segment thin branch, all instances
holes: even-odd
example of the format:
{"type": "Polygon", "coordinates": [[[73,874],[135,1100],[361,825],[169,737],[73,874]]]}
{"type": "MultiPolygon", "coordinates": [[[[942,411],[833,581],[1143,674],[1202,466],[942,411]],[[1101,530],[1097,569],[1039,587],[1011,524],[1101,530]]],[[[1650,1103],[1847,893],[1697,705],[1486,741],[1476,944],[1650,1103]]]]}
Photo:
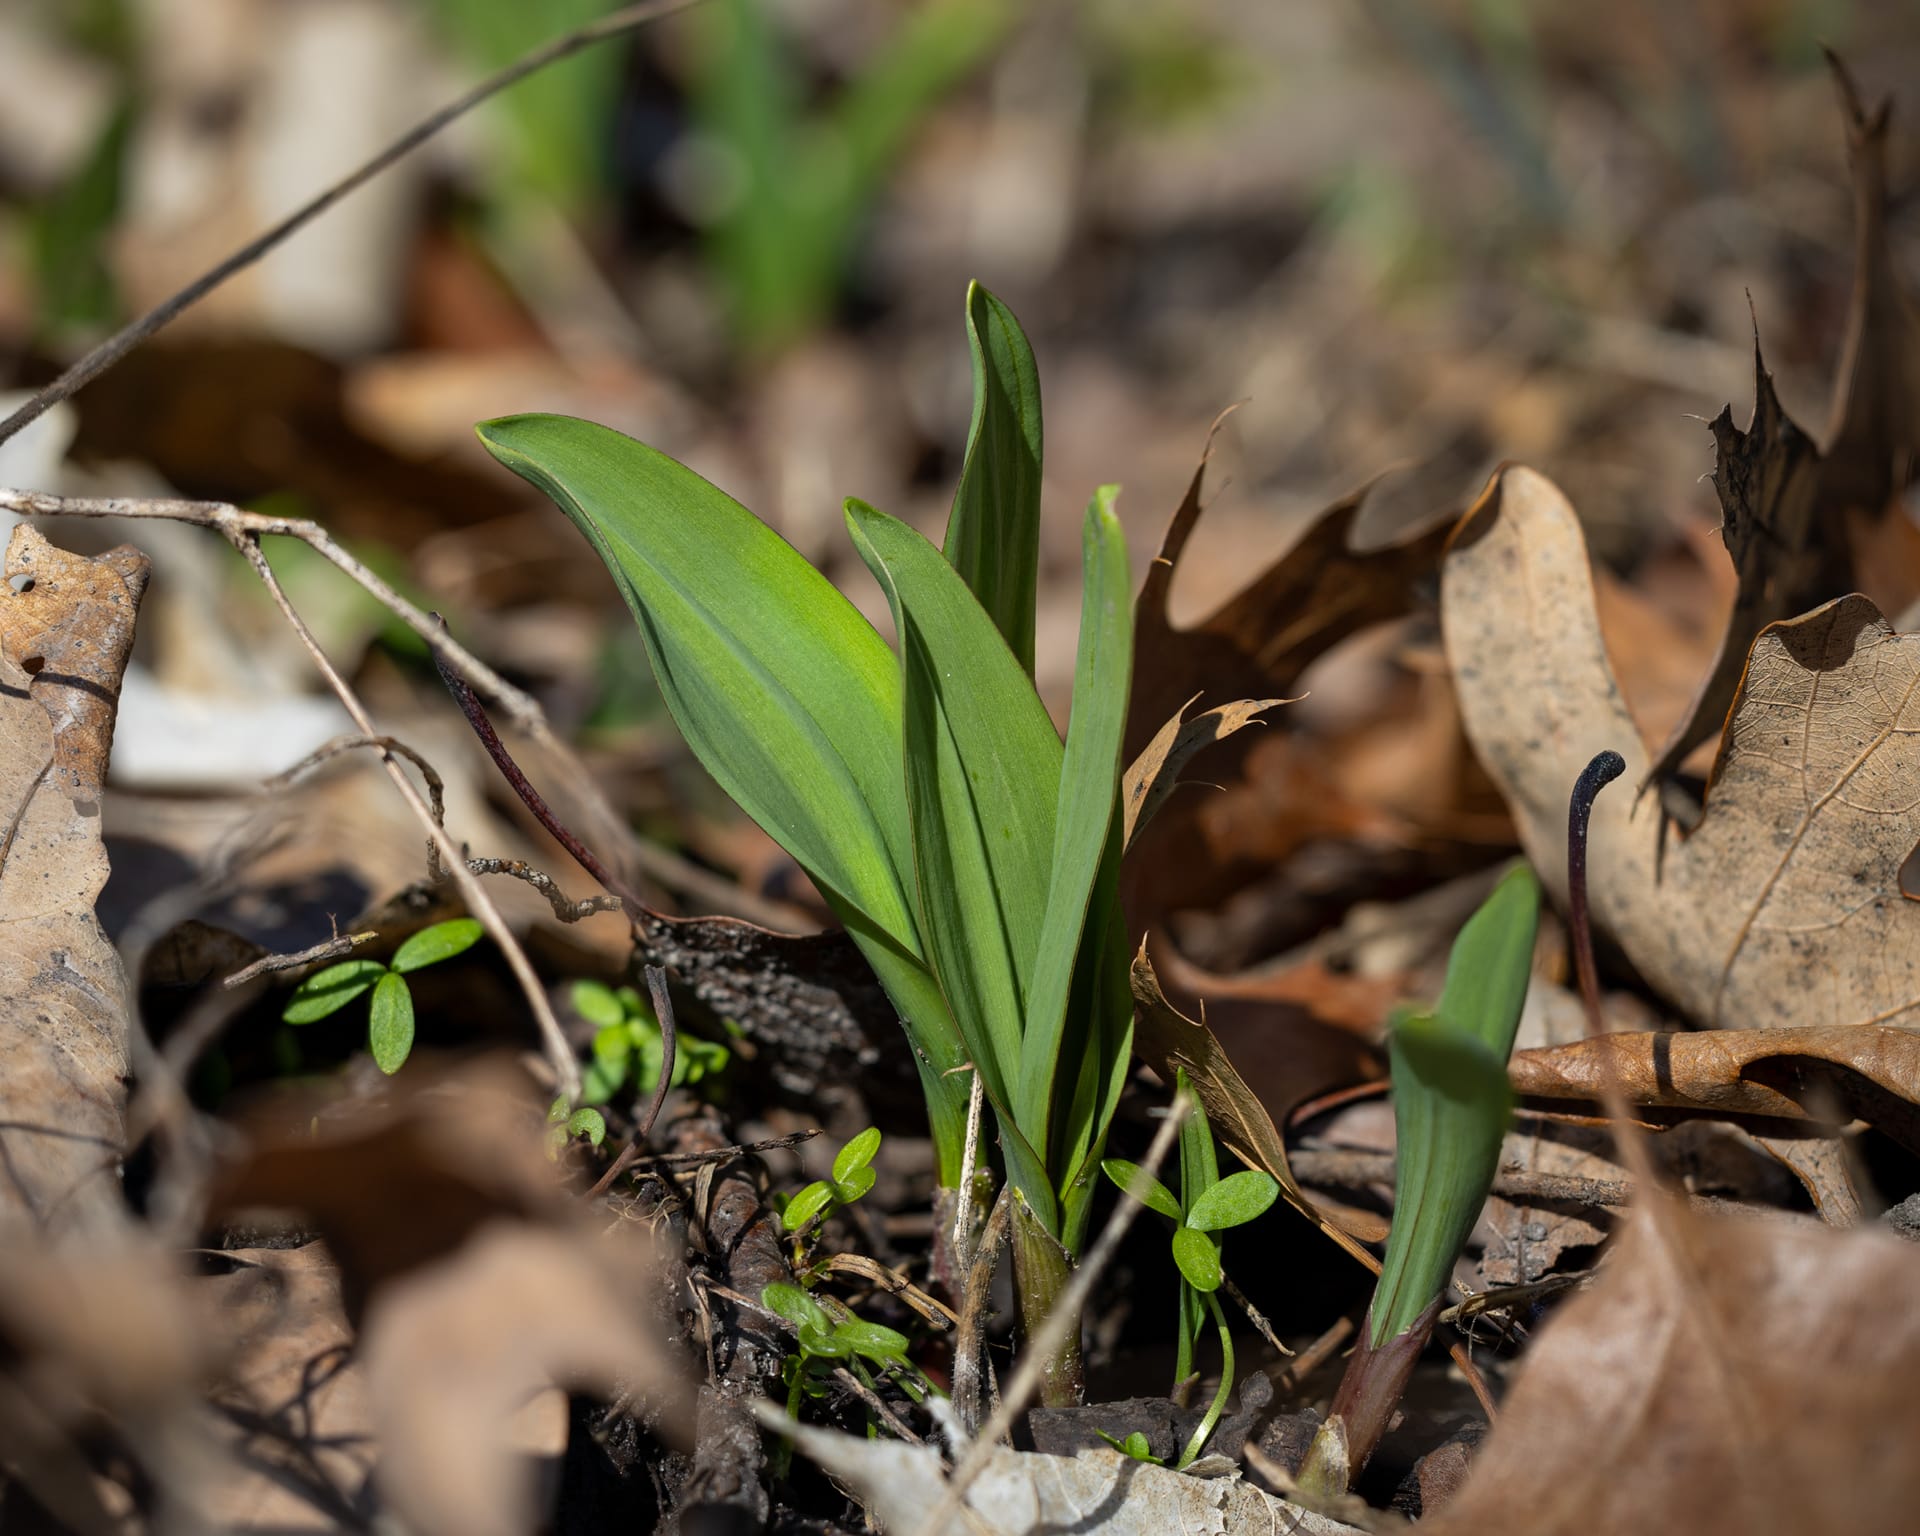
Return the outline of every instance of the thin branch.
{"type": "Polygon", "coordinates": [[[475,875],[505,875],[525,882],[546,899],[558,921],[570,924],[600,913],[625,911],[621,897],[610,895],[590,896],[576,901],[566,896],[552,876],[522,860],[494,858],[468,858],[466,867],[475,875]]]}
{"type": "MultiPolygon", "coordinates": [[[[526,997],[560,1088],[570,1101],[577,1100],[581,1091],[580,1071],[531,963],[479,880],[466,868],[464,851],[434,818],[428,805],[391,751],[382,749],[382,763],[404,799],[441,850],[447,868],[470,913],[481,922],[502,953],[526,997]]],[[[333,665],[287,597],[254,535],[223,530],[252,566],[317,667],[328,686],[364,735],[379,735],[360,700],[333,665]]]]}
{"type": "Polygon", "coordinates": [[[256,262],[297,231],[476,106],[533,73],[586,48],[688,7],[693,0],[646,0],[586,25],[529,53],[429,115],[366,162],[86,354],[0,424],[0,443],[4,443],[58,402],[67,399],[232,276],[256,262]]]}
{"type": "MultiPolygon", "coordinates": [[[[415,766],[426,783],[433,823],[444,828],[445,811],[443,779],[422,754],[397,738],[387,735],[358,735],[337,738],[323,745],[295,764],[265,781],[268,789],[290,786],[301,774],[342,753],[359,748],[374,748],[403,756],[415,766]]],[[[435,884],[444,876],[438,843],[429,837],[427,848],[428,877],[435,884]]],[[[238,984],[230,979],[225,985],[238,984]]]]}
{"type": "Polygon", "coordinates": [[[262,975],[283,970],[287,970],[352,953],[353,949],[378,937],[376,932],[369,930],[336,936],[297,953],[264,955],[226,977],[221,982],[222,990],[234,990],[262,975]]]}

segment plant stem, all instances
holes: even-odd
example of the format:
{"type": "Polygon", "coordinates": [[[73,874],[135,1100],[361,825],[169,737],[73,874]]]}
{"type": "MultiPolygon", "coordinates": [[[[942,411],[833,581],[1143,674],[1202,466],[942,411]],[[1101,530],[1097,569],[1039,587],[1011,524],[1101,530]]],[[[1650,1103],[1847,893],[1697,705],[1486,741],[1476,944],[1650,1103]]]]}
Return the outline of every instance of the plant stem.
{"type": "Polygon", "coordinates": [[[1599,791],[1625,771],[1623,756],[1609,748],[1596,755],[1578,777],[1569,802],[1567,859],[1569,927],[1574,950],[1577,979],[1588,1019],[1590,1036],[1603,1034],[1588,901],[1587,854],[1592,806],[1599,791]]]}
{"type": "MultiPolygon", "coordinates": [[[[1056,1238],[1049,1232],[1025,1201],[1017,1197],[1013,1202],[1012,1243],[1015,1282],[1024,1333],[1029,1340],[1040,1339],[1043,1325],[1059,1306],[1072,1274],[1072,1259],[1056,1238]]],[[[1084,1369],[1081,1350],[1079,1317],[1069,1318],[1058,1344],[1044,1360],[1040,1394],[1043,1405],[1050,1407],[1078,1406],[1084,1395],[1084,1369]]]]}
{"type": "Polygon", "coordinates": [[[1371,1313],[1361,1334],[1325,1421],[1311,1444],[1297,1479],[1301,1488],[1322,1498],[1345,1494],[1366,1465],[1385,1432],[1435,1324],[1445,1297],[1436,1296],[1407,1331],[1377,1346],[1373,1344],[1371,1313]]]}
{"type": "Polygon", "coordinates": [[[1235,1361],[1229,1325],[1215,1293],[1204,1293],[1204,1299],[1215,1321],[1222,1351],[1222,1372],[1219,1386],[1206,1414],[1194,1432],[1176,1464],[1176,1470],[1184,1470],[1198,1457],[1222,1415],[1233,1385],[1235,1376],[1235,1361]]]}

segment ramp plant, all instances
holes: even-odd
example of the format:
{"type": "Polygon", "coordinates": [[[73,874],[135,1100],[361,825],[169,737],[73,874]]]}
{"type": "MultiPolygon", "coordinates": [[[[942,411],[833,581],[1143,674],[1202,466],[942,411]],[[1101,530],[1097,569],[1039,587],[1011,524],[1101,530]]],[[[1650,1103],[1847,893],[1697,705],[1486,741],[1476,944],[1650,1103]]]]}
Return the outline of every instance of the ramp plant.
{"type": "Polygon", "coordinates": [[[1541,890],[1532,869],[1522,863],[1509,872],[1464,926],[1451,951],[1441,998],[1432,1010],[1399,1009],[1391,1024],[1390,1060],[1397,1152],[1394,1216],[1379,1282],[1360,1336],[1326,1420],[1316,1435],[1300,1474],[1301,1486],[1319,1494],[1343,1494],[1371,1457],[1436,1322],[1453,1268],[1491,1189],[1513,1101],[1506,1069],[1526,996],[1541,890]]]}
{"type": "MultiPolygon", "coordinates": [[[[848,601],[763,521],[670,457],[605,427],[557,416],[519,416],[483,423],[478,434],[496,458],[551,496],[599,552],[636,618],[663,696],[690,747],[721,787],[807,871],[887,989],[916,1050],[943,1190],[943,1232],[962,1171],[970,1072],[977,1075],[998,1130],[998,1167],[1014,1191],[1013,1249],[1023,1314],[1030,1329],[1053,1307],[1087,1227],[1092,1183],[1128,1058],[1132,1021],[1124,930],[1117,900],[1120,755],[1132,660],[1128,562],[1110,486],[1097,490],[1083,518],[1083,605],[1069,729],[1064,746],[1032,684],[1043,436],[1038,377],[1028,340],[1007,308],[976,284],[966,296],[975,406],[943,548],[863,501],[844,504],[849,537],[889,601],[898,641],[891,649],[848,601]]],[[[1079,1393],[1077,1329],[1049,1368],[1047,1399],[1071,1402],[1079,1393]]]]}

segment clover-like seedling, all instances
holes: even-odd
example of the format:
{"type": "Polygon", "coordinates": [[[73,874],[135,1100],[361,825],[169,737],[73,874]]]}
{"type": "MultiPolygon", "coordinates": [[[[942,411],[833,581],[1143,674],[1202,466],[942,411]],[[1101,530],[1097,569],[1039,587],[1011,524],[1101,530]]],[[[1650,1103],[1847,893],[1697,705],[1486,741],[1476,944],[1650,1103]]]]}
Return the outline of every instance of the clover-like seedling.
{"type": "MultiPolygon", "coordinates": [[[[604,1105],[628,1087],[649,1092],[658,1079],[663,1037],[651,1005],[633,986],[613,988],[594,980],[578,980],[570,988],[571,1003],[582,1018],[596,1027],[589,1062],[583,1076],[581,1102],[588,1106],[604,1105]]],[[[678,1034],[671,1086],[692,1086],[723,1073],[732,1058],[726,1046],[688,1036],[683,1029],[678,1034]]]]}
{"type": "Polygon", "coordinates": [[[785,1201],[781,1213],[784,1230],[795,1237],[796,1264],[803,1255],[803,1240],[807,1227],[838,1209],[857,1201],[873,1187],[876,1175],[871,1164],[883,1140],[877,1128],[869,1127],[848,1141],[835,1156],[830,1178],[813,1182],[785,1201]]]}
{"type": "Polygon", "coordinates": [[[564,1094],[555,1098],[548,1111],[548,1155],[554,1159],[571,1138],[583,1138],[594,1148],[601,1146],[606,1134],[605,1119],[599,1109],[592,1107],[571,1108],[564,1094]]]}
{"type": "MultiPolygon", "coordinates": [[[[1181,1129],[1182,1200],[1145,1170],[1123,1159],[1106,1159],[1101,1166],[1107,1177],[1155,1212],[1174,1222],[1172,1257],[1181,1276],[1175,1392],[1183,1391],[1192,1370],[1192,1347],[1208,1314],[1215,1324],[1222,1352],[1222,1374],[1214,1399],[1174,1466],[1183,1470],[1198,1457],[1222,1415],[1233,1385],[1235,1370],[1231,1333],[1217,1295],[1224,1282],[1218,1233],[1253,1221],[1273,1204],[1280,1190],[1274,1178],[1263,1172],[1249,1169],[1220,1179],[1210,1126],[1197,1104],[1181,1129]]],[[[1176,1074],[1179,1089],[1189,1090],[1185,1071],[1176,1074]]],[[[1117,1447],[1138,1458],[1130,1443],[1116,1443],[1117,1447]]]]}
{"type": "Polygon", "coordinates": [[[484,933],[480,922],[470,917],[441,922],[413,934],[397,948],[389,963],[363,958],[343,961],[323,968],[300,983],[283,1009],[282,1020],[289,1025],[306,1025],[330,1016],[370,990],[369,1047],[376,1065],[388,1076],[398,1071],[410,1054],[415,1036],[414,1004],[406,974],[454,957],[472,947],[484,933]]]}
{"type": "MultiPolygon", "coordinates": [[[[876,1385],[872,1367],[888,1375],[917,1403],[936,1387],[908,1360],[909,1340],[897,1331],[863,1320],[835,1302],[839,1315],[802,1286],[777,1281],[762,1289],[761,1304],[794,1326],[795,1350],[782,1364],[782,1381],[788,1387],[787,1415],[798,1423],[803,1398],[818,1398],[827,1394],[835,1367],[842,1365],[871,1390],[876,1385]]],[[[783,1444],[778,1473],[783,1476],[790,1444],[783,1444]]]]}
{"type": "Polygon", "coordinates": [[[1362,1336],[1299,1476],[1302,1486],[1323,1494],[1345,1493],[1376,1447],[1439,1314],[1453,1266],[1481,1212],[1495,1175],[1513,1100],[1506,1069],[1527,992],[1541,890],[1532,870],[1522,863],[1511,870],[1464,926],[1453,947],[1441,998],[1433,1010],[1400,1009],[1391,1020],[1390,1059],[1397,1141],[1396,1205],[1382,1270],[1362,1336]]]}

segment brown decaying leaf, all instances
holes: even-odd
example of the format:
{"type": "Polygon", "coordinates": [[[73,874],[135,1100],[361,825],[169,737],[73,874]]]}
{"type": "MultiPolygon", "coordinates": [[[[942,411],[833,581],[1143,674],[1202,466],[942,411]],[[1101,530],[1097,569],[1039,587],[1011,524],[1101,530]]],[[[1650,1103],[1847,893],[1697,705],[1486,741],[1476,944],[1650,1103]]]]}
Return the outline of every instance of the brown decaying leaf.
{"type": "Polygon", "coordinates": [[[1635,1536],[1656,1530],[1747,1535],[1831,1531],[1857,1536],[1911,1531],[1920,1499],[1920,1464],[1910,1452],[1920,1432],[1920,1400],[1911,1389],[1920,1364],[1920,1252],[1888,1235],[1691,1214],[1665,1204],[1637,1211],[1595,1286],[1567,1304],[1534,1343],[1472,1473],[1455,1501],[1421,1523],[1436,1536],[1635,1536]]]}
{"type": "MultiPolygon", "coordinates": [[[[1855,219],[1854,288],[1824,444],[1818,446],[1783,410],[1755,341],[1755,408],[1748,430],[1735,428],[1729,407],[1710,424],[1718,451],[1714,482],[1724,513],[1723,536],[1739,577],[1737,597],[1717,659],[1685,718],[1652,765],[1650,778],[1667,781],[1694,747],[1712,738],[1726,721],[1754,639],[1765,627],[1886,576],[1865,563],[1877,529],[1920,468],[1920,322],[1899,283],[1887,238],[1886,164],[1890,102],[1866,112],[1843,64],[1829,53],[1846,123],[1855,219]]],[[[1883,601],[1902,606],[1914,595],[1909,571],[1907,588],[1874,588],[1883,601]]]]}
{"type": "Polygon", "coordinates": [[[1379,1261],[1360,1244],[1385,1238],[1385,1223],[1365,1212],[1341,1213],[1351,1231],[1335,1224],[1300,1188],[1288,1168],[1284,1143],[1267,1109],[1238,1073],[1210,1029],[1185,1017],[1165,999],[1143,944],[1132,965],[1131,980],[1136,1007],[1134,1044],[1136,1052],[1170,1084],[1177,1070],[1185,1069],[1219,1140],[1250,1167],[1263,1170],[1276,1180],[1286,1201],[1362,1264],[1378,1274],[1379,1261]]]}
{"type": "Polygon", "coordinates": [[[1208,710],[1190,720],[1183,718],[1193,699],[1173,713],[1128,768],[1121,783],[1124,818],[1123,846],[1130,845],[1137,829],[1147,821],[1180,783],[1179,772],[1190,758],[1212,744],[1234,734],[1267,710],[1297,700],[1278,699],[1240,700],[1208,710]]]}
{"type": "Polygon", "coordinates": [[[1841,1026],[1682,1033],[1613,1034],[1570,1044],[1515,1052],[1509,1070],[1517,1093],[1540,1100],[1600,1102],[1610,1072],[1633,1105],[1702,1112],[1718,1116],[1843,1123],[1852,1116],[1872,1123],[1913,1151],[1920,1146],[1920,1035],[1892,1026],[1841,1026]]]}
{"type": "Polygon", "coordinates": [[[47,1230],[113,1223],[123,1210],[117,1175],[128,1065],[127,984],[118,956],[98,925],[93,906],[108,875],[99,808],[120,682],[132,641],[135,613],[147,579],[146,557],[122,547],[96,559],[68,554],[24,524],[10,536],[0,594],[0,1170],[0,1215],[26,1215],[47,1230]]]}
{"type": "MultiPolygon", "coordinates": [[[[1920,837],[1920,636],[1897,636],[1867,600],[1851,596],[1769,629],[1757,640],[1735,700],[1697,831],[1662,850],[1660,821],[1624,793],[1603,794],[1595,806],[1589,867],[1593,917],[1655,989],[1699,1025],[1775,1029],[1894,1022],[1920,1007],[1920,906],[1902,895],[1899,870],[1920,837]]],[[[1581,769],[1602,748],[1621,752],[1630,778],[1646,773],[1647,755],[1615,684],[1598,627],[1583,538],[1566,499],[1540,475],[1518,468],[1501,472],[1457,530],[1443,570],[1443,627],[1469,737],[1512,808],[1527,852],[1545,881],[1564,901],[1566,798],[1581,769]]]]}

